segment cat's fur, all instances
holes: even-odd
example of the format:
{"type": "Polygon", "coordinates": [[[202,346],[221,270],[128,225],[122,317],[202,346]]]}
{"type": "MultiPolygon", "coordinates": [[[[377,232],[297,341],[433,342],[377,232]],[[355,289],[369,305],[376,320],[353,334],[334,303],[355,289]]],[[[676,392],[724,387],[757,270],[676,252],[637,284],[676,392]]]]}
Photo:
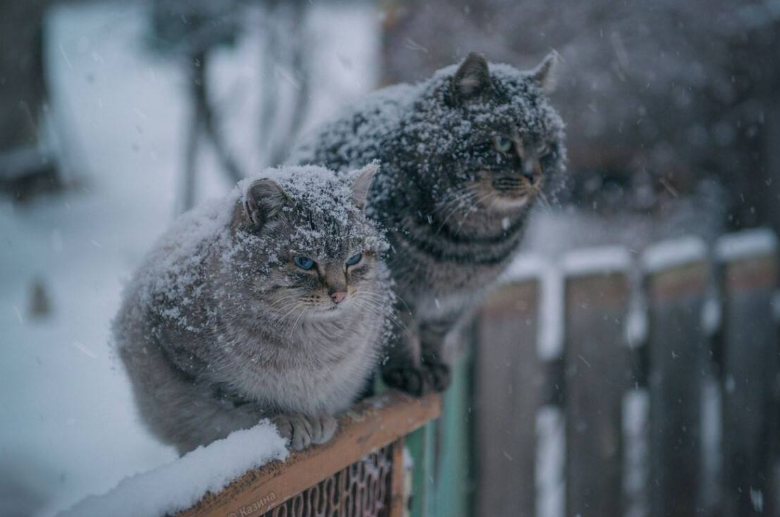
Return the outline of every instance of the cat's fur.
{"type": "Polygon", "coordinates": [[[130,377],[142,418],[154,434],[183,453],[270,417],[295,450],[330,439],[337,426],[333,415],[351,405],[376,364],[392,298],[386,285],[390,275],[378,257],[388,243],[364,214],[365,198],[376,166],[372,165],[360,173],[338,177],[325,169],[292,167],[266,171],[262,179],[244,180],[230,196],[184,215],[163,236],[126,289],[124,303],[114,323],[115,340],[130,377]],[[314,258],[317,266],[306,272],[292,261],[297,255],[314,258]],[[348,268],[345,262],[360,252],[363,259],[348,268]]]}
{"type": "Polygon", "coordinates": [[[415,394],[444,389],[449,382],[449,368],[440,358],[445,335],[502,271],[519,245],[528,212],[538,197],[552,196],[564,170],[563,123],[545,95],[551,86],[555,55],[548,56],[533,72],[522,72],[508,65],[488,64],[480,54],[470,54],[459,67],[447,67],[418,85],[398,85],[378,90],[293,149],[289,162],[318,164],[344,171],[377,159],[382,167],[370,190],[368,213],[387,229],[391,248],[386,256],[408,332],[397,331],[382,370],[387,383],[415,394]],[[508,152],[501,152],[498,137],[506,137],[512,142],[508,152]]]}

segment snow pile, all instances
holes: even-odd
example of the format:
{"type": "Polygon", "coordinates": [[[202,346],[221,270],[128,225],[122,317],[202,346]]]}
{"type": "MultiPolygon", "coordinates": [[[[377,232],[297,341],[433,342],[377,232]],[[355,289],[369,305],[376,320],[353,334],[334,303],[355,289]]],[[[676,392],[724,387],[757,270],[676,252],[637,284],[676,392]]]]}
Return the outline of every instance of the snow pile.
{"type": "Polygon", "coordinates": [[[121,481],[116,488],[103,495],[88,497],[66,511],[59,513],[58,517],[101,517],[109,515],[116,517],[135,517],[141,515],[148,517],[171,515],[194,506],[207,492],[216,493],[249,470],[255,469],[275,460],[285,460],[288,454],[284,439],[279,436],[274,426],[265,420],[253,428],[234,432],[226,438],[197,449],[177,460],[148,472],[132,476],[121,481]]]}

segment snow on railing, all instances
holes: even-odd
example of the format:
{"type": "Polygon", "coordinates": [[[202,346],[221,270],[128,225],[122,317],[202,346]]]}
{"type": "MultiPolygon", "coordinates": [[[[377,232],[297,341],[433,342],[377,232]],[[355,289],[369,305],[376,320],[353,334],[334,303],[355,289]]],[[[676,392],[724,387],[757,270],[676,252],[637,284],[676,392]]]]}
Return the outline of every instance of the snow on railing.
{"type": "Polygon", "coordinates": [[[399,517],[403,515],[404,489],[403,442],[406,435],[439,416],[441,403],[438,394],[417,399],[395,392],[388,392],[359,403],[339,418],[339,430],[330,442],[295,453],[288,453],[283,441],[271,424],[264,422],[251,429],[232,433],[229,437],[198,449],[163,467],[125,479],[114,489],[103,495],[88,497],[58,517],[102,517],[106,516],[155,517],[174,515],[181,517],[210,517],[298,515],[319,515],[323,512],[345,511],[348,505],[362,508],[362,515],[385,515],[399,517]]]}

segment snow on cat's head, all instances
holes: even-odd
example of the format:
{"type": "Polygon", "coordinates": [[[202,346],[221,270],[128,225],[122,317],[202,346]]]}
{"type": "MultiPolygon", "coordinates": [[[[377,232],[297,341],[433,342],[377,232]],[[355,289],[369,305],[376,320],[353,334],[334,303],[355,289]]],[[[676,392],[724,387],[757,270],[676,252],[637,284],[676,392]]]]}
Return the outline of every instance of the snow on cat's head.
{"type": "Polygon", "coordinates": [[[331,317],[349,309],[358,299],[368,304],[385,280],[378,260],[386,244],[381,232],[365,215],[365,203],[369,185],[378,166],[372,163],[361,170],[339,175],[320,167],[288,167],[267,170],[257,177],[244,180],[238,185],[244,195],[233,219],[233,244],[222,258],[225,265],[239,274],[243,284],[266,310],[278,313],[280,318],[331,317]]]}
{"type": "Polygon", "coordinates": [[[547,95],[553,89],[556,54],[550,54],[532,71],[521,71],[509,65],[488,63],[482,55],[472,52],[460,65],[447,67],[437,72],[429,82],[405,125],[413,135],[421,180],[439,203],[449,204],[459,199],[470,201],[466,205],[472,206],[473,202],[495,211],[522,209],[544,191],[551,193],[564,169],[565,151],[563,140],[563,122],[550,103],[547,95]]]}

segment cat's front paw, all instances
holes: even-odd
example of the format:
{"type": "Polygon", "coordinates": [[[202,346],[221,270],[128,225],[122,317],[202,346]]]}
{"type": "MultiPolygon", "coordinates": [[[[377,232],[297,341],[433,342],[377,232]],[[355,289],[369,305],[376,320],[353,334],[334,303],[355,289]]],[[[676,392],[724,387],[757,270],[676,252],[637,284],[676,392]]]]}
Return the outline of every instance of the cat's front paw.
{"type": "Polygon", "coordinates": [[[335,418],[329,415],[324,415],[311,417],[300,415],[279,415],[270,419],[276,426],[277,430],[282,437],[286,439],[288,444],[292,450],[299,451],[307,448],[313,444],[317,445],[322,444],[330,440],[334,434],[337,428],[337,422],[335,418]]]}
{"type": "Polygon", "coordinates": [[[416,397],[420,397],[428,393],[434,392],[438,393],[445,391],[451,382],[451,371],[449,366],[441,362],[423,362],[421,367],[409,365],[403,366],[396,366],[384,369],[382,373],[383,380],[388,386],[405,392],[416,397]]]}
{"type": "Polygon", "coordinates": [[[319,445],[328,442],[334,435],[338,427],[337,420],[331,415],[324,414],[311,418],[310,422],[312,426],[312,437],[311,442],[316,445],[319,445]]]}
{"type": "Polygon", "coordinates": [[[423,362],[423,369],[426,387],[427,385],[431,391],[439,393],[445,391],[451,383],[452,378],[450,366],[442,362],[423,362]]]}
{"type": "Polygon", "coordinates": [[[387,386],[407,393],[413,396],[418,397],[422,396],[426,390],[423,370],[414,366],[400,366],[383,369],[382,376],[384,382],[387,386]]]}

